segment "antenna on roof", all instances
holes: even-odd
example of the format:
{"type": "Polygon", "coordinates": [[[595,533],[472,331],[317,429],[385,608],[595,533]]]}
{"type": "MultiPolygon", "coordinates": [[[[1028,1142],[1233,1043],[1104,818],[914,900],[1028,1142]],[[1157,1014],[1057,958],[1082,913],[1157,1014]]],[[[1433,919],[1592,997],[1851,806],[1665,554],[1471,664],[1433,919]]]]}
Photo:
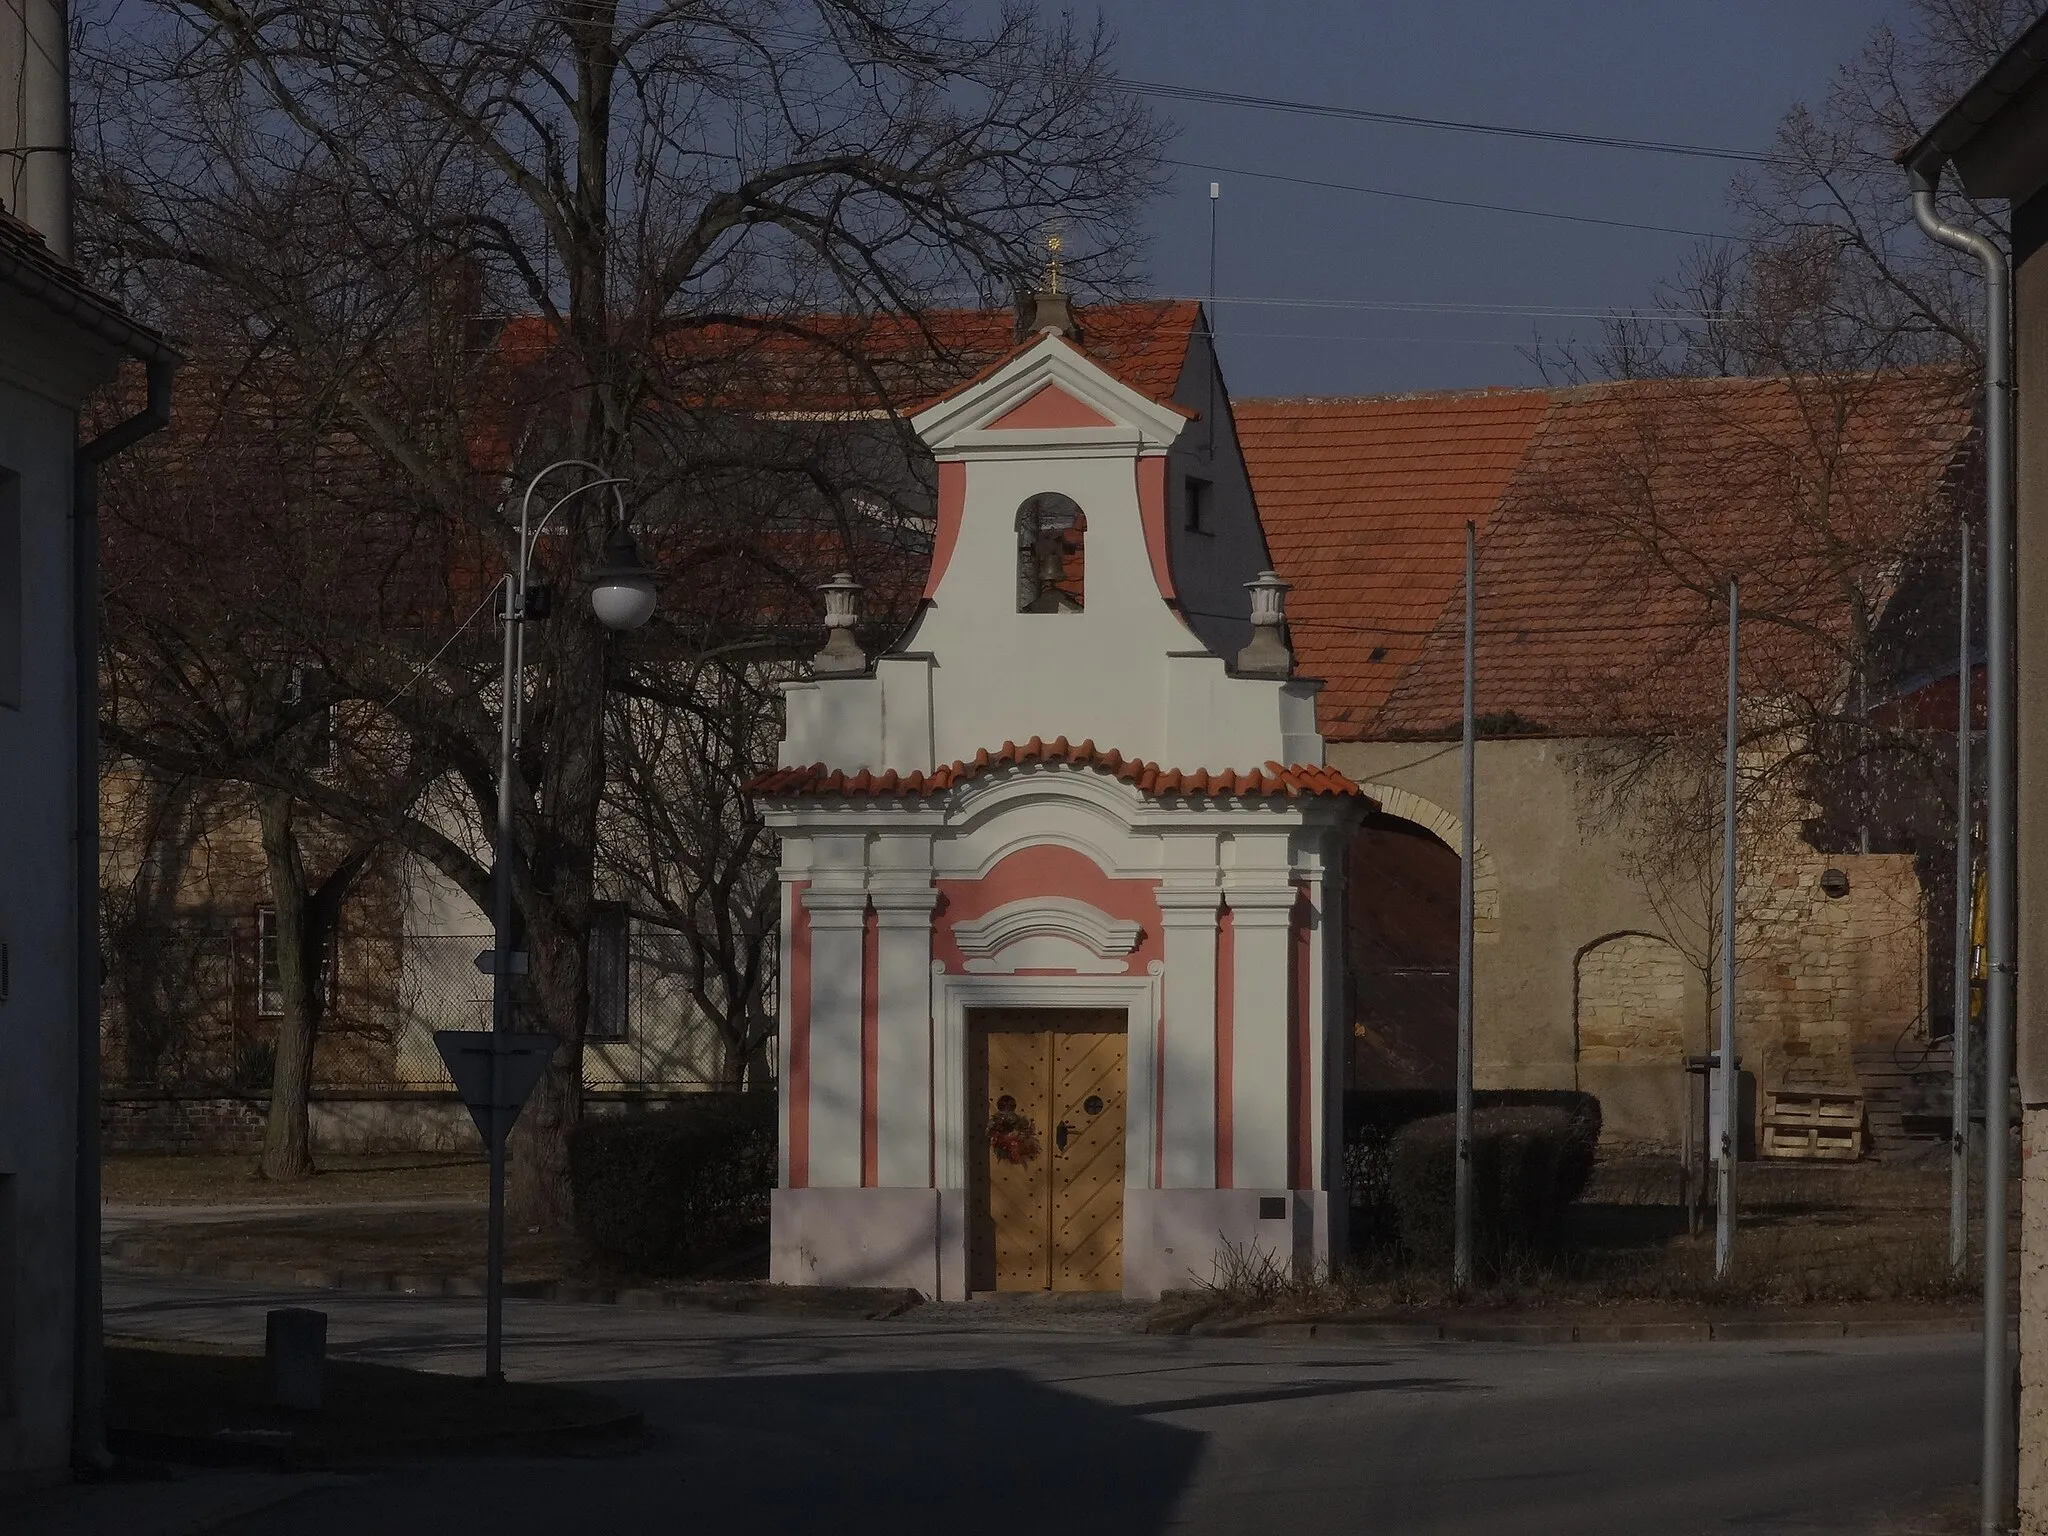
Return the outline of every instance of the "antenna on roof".
{"type": "Polygon", "coordinates": [[[1207,296],[1208,300],[1208,323],[1212,339],[1214,334],[1214,311],[1217,289],[1217,252],[1218,206],[1220,199],[1220,182],[1213,181],[1209,184],[1210,216],[1210,231],[1207,296]]]}

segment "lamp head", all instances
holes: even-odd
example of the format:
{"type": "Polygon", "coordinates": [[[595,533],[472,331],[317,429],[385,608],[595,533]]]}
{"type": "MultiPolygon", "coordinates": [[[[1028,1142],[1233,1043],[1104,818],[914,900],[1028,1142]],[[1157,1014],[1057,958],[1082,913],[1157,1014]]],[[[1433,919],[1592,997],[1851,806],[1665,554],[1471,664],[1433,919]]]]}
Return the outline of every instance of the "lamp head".
{"type": "Polygon", "coordinates": [[[588,572],[593,612],[608,629],[619,631],[637,629],[646,623],[656,609],[655,571],[644,564],[629,533],[622,526],[611,535],[602,564],[588,572]]]}

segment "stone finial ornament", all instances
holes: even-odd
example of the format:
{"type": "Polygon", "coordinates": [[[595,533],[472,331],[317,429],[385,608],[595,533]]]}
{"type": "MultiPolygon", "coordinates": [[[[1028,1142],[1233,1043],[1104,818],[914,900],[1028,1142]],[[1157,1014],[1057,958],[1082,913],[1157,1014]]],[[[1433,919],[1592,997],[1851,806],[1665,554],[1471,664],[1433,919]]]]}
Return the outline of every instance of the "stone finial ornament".
{"type": "Polygon", "coordinates": [[[855,639],[853,631],[859,617],[859,600],[863,587],[849,573],[841,572],[819,588],[824,596],[827,639],[824,648],[813,657],[813,675],[839,675],[865,673],[868,658],[855,639]]]}
{"type": "Polygon", "coordinates": [[[1252,639],[1236,656],[1235,668],[1241,675],[1283,677],[1291,675],[1294,660],[1282,636],[1285,596],[1292,586],[1270,569],[1245,585],[1251,596],[1252,639]]]}

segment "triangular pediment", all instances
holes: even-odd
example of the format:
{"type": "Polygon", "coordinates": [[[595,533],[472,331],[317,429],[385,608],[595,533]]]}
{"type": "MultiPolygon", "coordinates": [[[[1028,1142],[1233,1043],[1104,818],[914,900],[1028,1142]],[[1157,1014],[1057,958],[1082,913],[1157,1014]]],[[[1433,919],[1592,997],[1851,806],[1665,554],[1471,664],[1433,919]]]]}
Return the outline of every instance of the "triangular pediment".
{"type": "Polygon", "coordinates": [[[1110,427],[1116,425],[1111,419],[1055,384],[1046,383],[1024,400],[987,425],[987,430],[1033,430],[1049,428],[1110,427]]]}
{"type": "Polygon", "coordinates": [[[1046,332],[989,372],[932,403],[911,418],[911,424],[935,454],[969,456],[979,449],[1008,453],[1034,440],[1050,448],[1127,446],[1142,452],[1166,450],[1179,436],[1190,416],[1176,407],[1158,402],[1130,387],[1055,332],[1046,332]]]}

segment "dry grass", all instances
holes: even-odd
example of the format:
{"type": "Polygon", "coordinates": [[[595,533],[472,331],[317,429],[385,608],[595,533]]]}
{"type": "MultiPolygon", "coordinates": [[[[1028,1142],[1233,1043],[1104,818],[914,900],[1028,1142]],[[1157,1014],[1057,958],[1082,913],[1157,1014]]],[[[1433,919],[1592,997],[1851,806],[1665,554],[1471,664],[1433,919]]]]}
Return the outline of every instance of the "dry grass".
{"type": "Polygon", "coordinates": [[[1263,1254],[1231,1249],[1198,1303],[1215,1316],[1260,1312],[1396,1316],[1435,1312],[1572,1313],[1621,1309],[1635,1317],[1852,1308],[1911,1313],[1968,1306],[1980,1290],[1974,1272],[1956,1276],[1947,1265],[1947,1176],[1943,1169],[1905,1170],[1873,1165],[1756,1165],[1743,1168],[1735,1262],[1728,1276],[1715,1276],[1712,1212],[1705,1212],[1700,1232],[1689,1232],[1675,1168],[1664,1160],[1636,1158],[1603,1163],[1569,1217],[1561,1240],[1541,1250],[1512,1253],[1479,1263],[1472,1286],[1459,1293],[1445,1267],[1410,1264],[1388,1243],[1312,1277],[1298,1277],[1263,1254]]]}
{"type": "Polygon", "coordinates": [[[481,1154],[400,1154],[384,1156],[324,1156],[319,1173],[305,1180],[281,1182],[264,1179],[253,1156],[213,1154],[158,1156],[108,1156],[102,1166],[103,1197],[112,1204],[177,1205],[257,1203],[344,1203],[486,1197],[487,1164],[481,1154]]]}

